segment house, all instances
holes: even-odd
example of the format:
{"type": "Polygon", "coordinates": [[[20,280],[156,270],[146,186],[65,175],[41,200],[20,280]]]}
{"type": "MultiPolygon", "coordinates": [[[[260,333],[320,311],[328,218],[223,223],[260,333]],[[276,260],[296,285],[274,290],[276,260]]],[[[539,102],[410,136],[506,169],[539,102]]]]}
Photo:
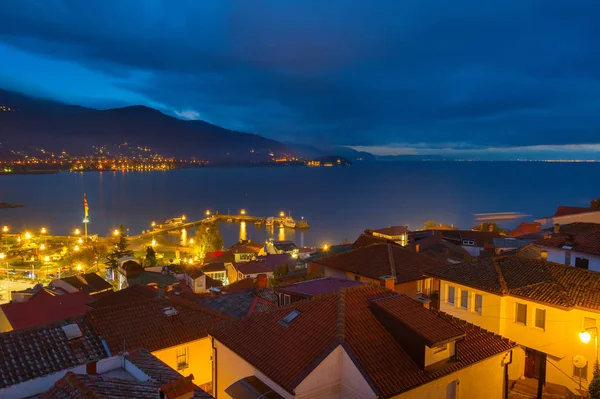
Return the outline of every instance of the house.
{"type": "Polygon", "coordinates": [[[130,354],[116,356],[93,363],[87,363],[85,368],[81,367],[72,371],[70,370],[47,391],[41,395],[39,399],[88,398],[100,398],[127,399],[131,398],[142,399],[168,398],[173,399],[209,399],[213,397],[192,383],[193,375],[184,377],[143,349],[130,354]]]}
{"type": "Polygon", "coordinates": [[[579,377],[584,388],[592,377],[592,366],[597,358],[593,344],[583,344],[579,336],[581,331],[596,334],[600,315],[600,273],[562,265],[542,260],[530,259],[520,256],[508,256],[453,265],[442,269],[430,270],[427,274],[440,280],[440,310],[515,341],[520,345],[520,349],[515,351],[509,371],[511,380],[516,380],[521,378],[536,379],[535,384],[551,383],[561,385],[575,394],[579,388],[579,377]],[[581,369],[573,366],[573,358],[578,355],[582,355],[587,365],[581,369]]]}
{"type": "Polygon", "coordinates": [[[332,277],[379,284],[381,280],[385,280],[388,288],[412,297],[420,297],[429,295],[434,284],[432,279],[424,276],[424,271],[430,268],[443,266],[447,263],[430,257],[422,255],[411,250],[394,244],[379,244],[356,249],[336,255],[317,259],[311,262],[308,267],[309,274],[313,276],[332,277]]]}
{"type": "Polygon", "coordinates": [[[288,253],[281,254],[265,254],[267,255],[257,257],[256,260],[264,263],[265,267],[274,272],[278,270],[286,270],[291,271],[295,270],[298,262],[296,258],[292,255],[288,253]]]}
{"type": "Polygon", "coordinates": [[[296,282],[290,284],[279,286],[275,288],[278,298],[278,303],[283,306],[290,303],[311,298],[315,296],[325,294],[342,289],[358,285],[365,284],[356,281],[332,277],[325,277],[311,280],[296,282]]]}
{"type": "Polygon", "coordinates": [[[12,303],[19,302],[25,302],[42,291],[51,296],[65,294],[66,292],[60,289],[55,289],[53,290],[48,287],[44,287],[44,285],[38,282],[35,286],[21,290],[15,291],[11,291],[10,299],[12,303]]]}
{"type": "Polygon", "coordinates": [[[252,288],[259,288],[267,285],[268,278],[266,274],[260,274],[254,278],[246,278],[227,285],[222,287],[217,287],[211,290],[213,292],[216,294],[222,294],[231,293],[252,288]]]}
{"type": "Polygon", "coordinates": [[[49,285],[51,289],[59,289],[69,293],[83,291],[92,296],[114,291],[111,284],[95,273],[87,273],[85,274],[79,274],[54,280],[49,285]]]}
{"type": "Polygon", "coordinates": [[[581,207],[559,206],[554,214],[555,215],[535,219],[534,221],[542,225],[542,227],[551,227],[556,224],[563,225],[577,222],[594,223],[600,223],[600,208],[589,206],[591,207],[581,207]]]}
{"type": "Polygon", "coordinates": [[[229,284],[228,283],[227,274],[227,269],[225,263],[221,262],[217,262],[213,263],[203,264],[200,268],[204,274],[213,279],[220,281],[225,285],[229,284]]]}
{"type": "Polygon", "coordinates": [[[133,285],[135,286],[128,287],[122,290],[116,291],[109,295],[105,295],[99,298],[93,298],[93,301],[89,302],[88,306],[95,309],[136,302],[136,301],[152,299],[157,297],[157,290],[147,285],[133,285]]]}
{"type": "Polygon", "coordinates": [[[431,257],[447,263],[459,263],[473,259],[472,258],[468,251],[461,246],[445,240],[440,235],[432,235],[412,242],[406,247],[412,250],[423,255],[431,257]]]}
{"type": "Polygon", "coordinates": [[[249,261],[256,257],[264,249],[264,245],[250,240],[241,240],[227,249],[234,255],[234,262],[240,262],[249,261]]]}
{"type": "Polygon", "coordinates": [[[502,398],[505,368],[515,344],[499,336],[447,315],[429,310],[407,296],[388,291],[377,286],[365,284],[324,295],[240,320],[212,331],[215,359],[214,382],[216,397],[237,399],[251,397],[288,398],[440,398],[457,398],[459,388],[461,398],[502,398]]]}
{"type": "Polygon", "coordinates": [[[195,293],[201,293],[208,292],[210,288],[222,286],[223,284],[221,281],[211,278],[198,268],[194,268],[186,270],[185,277],[185,281],[188,287],[195,293]]]}
{"type": "Polygon", "coordinates": [[[265,253],[274,254],[278,254],[287,253],[293,255],[299,253],[299,250],[293,241],[276,241],[270,238],[266,243],[264,249],[265,253]]]}
{"type": "Polygon", "coordinates": [[[78,291],[61,295],[52,294],[42,289],[26,302],[17,302],[0,305],[0,333],[16,330],[19,330],[52,322],[73,318],[85,314],[90,308],[86,305],[94,299],[86,291],[78,291]]]}
{"type": "Polygon", "coordinates": [[[541,230],[541,223],[521,222],[518,226],[507,235],[507,237],[512,238],[519,238],[525,236],[530,236],[528,235],[539,233],[541,230]]]}
{"type": "Polygon", "coordinates": [[[207,392],[212,392],[212,346],[207,331],[230,318],[213,310],[174,296],[166,296],[163,289],[159,289],[155,297],[116,305],[97,308],[85,314],[83,318],[85,324],[89,325],[94,334],[102,337],[102,345],[112,354],[144,348],[172,368],[185,375],[194,374],[194,383],[207,392]]]}
{"type": "Polygon", "coordinates": [[[365,230],[352,244],[352,248],[354,249],[376,244],[388,244],[386,243],[398,245],[395,241],[380,237],[381,236],[374,236],[370,230],[365,230]]]}
{"type": "Polygon", "coordinates": [[[87,398],[110,397],[116,399],[124,398],[154,399],[159,396],[180,399],[189,398],[208,399],[213,397],[193,384],[189,379],[184,377],[153,356],[147,350],[139,350],[125,355],[121,354],[101,359],[91,359],[84,364],[64,369],[43,378],[24,381],[20,383],[0,390],[0,396],[6,399],[14,399],[26,397],[38,397],[42,399],[87,398]],[[174,386],[180,388],[175,391],[174,386]]]}
{"type": "Polygon", "coordinates": [[[558,226],[556,232],[549,237],[535,242],[544,251],[546,251],[548,260],[554,262],[578,268],[593,270],[600,272],[600,230],[591,231],[577,234],[572,234],[558,231],[558,226]]]}
{"type": "Polygon", "coordinates": [[[118,290],[125,288],[129,285],[127,280],[139,276],[143,271],[144,273],[144,268],[140,261],[136,258],[131,256],[132,257],[125,257],[118,260],[118,264],[117,273],[116,277],[118,290]]]}
{"type": "Polygon", "coordinates": [[[278,306],[278,298],[273,289],[267,288],[267,278],[264,274],[257,278],[255,287],[238,290],[231,293],[227,293],[203,300],[198,303],[201,305],[236,319],[241,318],[265,311],[272,310],[278,306]]]}
{"type": "Polygon", "coordinates": [[[512,251],[526,246],[530,244],[535,240],[531,239],[515,238],[508,237],[499,237],[493,239],[494,252],[497,256],[505,252],[512,251]]]}
{"type": "Polygon", "coordinates": [[[254,261],[234,263],[227,265],[227,278],[230,283],[234,283],[239,280],[250,278],[256,278],[260,274],[264,274],[269,277],[273,277],[273,270],[266,267],[264,261],[258,261],[254,261]]]}
{"type": "Polygon", "coordinates": [[[485,249],[494,248],[493,239],[500,237],[500,233],[496,232],[484,231],[458,230],[444,230],[442,231],[435,231],[434,233],[440,235],[445,240],[460,246],[466,250],[471,256],[476,257],[485,249]]]}
{"type": "Polygon", "coordinates": [[[408,243],[408,226],[390,226],[381,229],[373,230],[366,230],[375,237],[379,237],[388,240],[393,241],[398,244],[405,247],[408,243]]]}
{"type": "MultiPolygon", "coordinates": [[[[98,335],[93,332],[91,328],[79,319],[70,319],[0,334],[0,390],[0,397],[7,398],[10,391],[20,392],[19,386],[27,381],[44,381],[49,378],[59,378],[62,371],[84,365],[88,359],[100,359],[110,356],[98,335]]],[[[18,398],[33,396],[20,394],[11,397],[18,398]]]]}

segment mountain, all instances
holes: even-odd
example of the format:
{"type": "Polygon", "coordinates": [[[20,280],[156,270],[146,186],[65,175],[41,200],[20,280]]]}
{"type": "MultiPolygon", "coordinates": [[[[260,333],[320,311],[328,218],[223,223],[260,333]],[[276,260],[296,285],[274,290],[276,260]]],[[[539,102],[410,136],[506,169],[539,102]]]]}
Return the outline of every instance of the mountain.
{"type": "Polygon", "coordinates": [[[157,110],[143,106],[134,106],[105,110],[100,110],[64,104],[50,100],[40,99],[9,91],[0,90],[0,104],[15,110],[0,112],[0,156],[7,157],[11,150],[29,150],[42,147],[47,151],[58,152],[65,150],[68,154],[79,155],[91,152],[93,146],[111,145],[127,142],[134,145],[146,146],[167,156],[203,159],[218,162],[232,162],[265,161],[270,159],[270,152],[277,154],[287,152],[285,146],[278,142],[263,137],[222,128],[203,121],[185,121],[164,114],[157,110]]]}
{"type": "Polygon", "coordinates": [[[330,146],[322,148],[318,148],[313,146],[295,143],[284,142],[284,144],[291,152],[297,156],[309,159],[313,159],[330,156],[337,156],[346,158],[352,162],[359,161],[375,161],[376,159],[374,155],[366,152],[360,152],[348,147],[342,146],[330,146]]]}

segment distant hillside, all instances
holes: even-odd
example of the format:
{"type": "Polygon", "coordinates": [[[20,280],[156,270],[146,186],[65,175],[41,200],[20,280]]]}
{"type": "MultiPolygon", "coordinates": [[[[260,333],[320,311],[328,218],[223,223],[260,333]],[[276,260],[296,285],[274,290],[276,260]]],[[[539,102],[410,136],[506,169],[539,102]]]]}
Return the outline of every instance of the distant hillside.
{"type": "Polygon", "coordinates": [[[58,152],[63,149],[71,154],[78,155],[90,152],[93,146],[109,145],[127,142],[148,146],[168,156],[183,157],[192,157],[220,162],[263,161],[269,159],[271,150],[276,155],[287,151],[285,146],[278,142],[256,135],[229,130],[201,121],[185,121],[164,114],[159,111],[143,106],[134,106],[101,111],[32,97],[0,89],[0,105],[8,106],[16,111],[0,112],[0,156],[7,157],[10,150],[25,150],[42,147],[49,151],[58,152]]]}
{"type": "Polygon", "coordinates": [[[293,143],[284,143],[285,147],[297,156],[309,159],[313,159],[321,157],[332,156],[342,157],[346,158],[352,162],[360,161],[369,162],[377,160],[374,155],[366,152],[360,152],[348,147],[342,146],[331,146],[320,148],[308,145],[293,143]]]}

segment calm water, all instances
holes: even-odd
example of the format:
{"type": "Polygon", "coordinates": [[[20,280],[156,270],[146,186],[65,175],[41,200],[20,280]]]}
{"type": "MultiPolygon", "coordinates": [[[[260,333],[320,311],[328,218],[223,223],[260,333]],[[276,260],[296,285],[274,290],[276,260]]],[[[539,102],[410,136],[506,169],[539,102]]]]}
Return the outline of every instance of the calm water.
{"type": "MultiPolygon", "coordinates": [[[[395,224],[408,225],[412,228],[421,228],[426,219],[467,228],[475,224],[473,214],[488,212],[521,212],[535,216],[545,216],[553,213],[557,205],[587,206],[590,199],[600,196],[600,164],[565,163],[379,163],[340,168],[277,167],[273,168],[214,168],[151,172],[62,173],[55,175],[17,175],[0,177],[0,201],[23,204],[21,209],[0,209],[0,223],[10,225],[12,230],[38,230],[43,225],[56,234],[67,234],[80,225],[83,211],[82,197],[85,191],[90,207],[90,232],[106,235],[116,226],[123,223],[132,234],[148,228],[152,220],[159,221],[184,214],[191,220],[202,218],[206,210],[237,213],[243,208],[251,215],[274,216],[283,210],[291,212],[294,218],[305,217],[312,228],[303,233],[288,229],[269,230],[248,225],[242,233],[239,224],[220,224],[226,246],[236,241],[241,233],[254,240],[263,240],[270,236],[294,240],[298,244],[310,245],[341,242],[347,237],[351,240],[366,228],[377,228],[395,224]]],[[[503,224],[507,227],[514,227],[514,222],[503,224]]]]}

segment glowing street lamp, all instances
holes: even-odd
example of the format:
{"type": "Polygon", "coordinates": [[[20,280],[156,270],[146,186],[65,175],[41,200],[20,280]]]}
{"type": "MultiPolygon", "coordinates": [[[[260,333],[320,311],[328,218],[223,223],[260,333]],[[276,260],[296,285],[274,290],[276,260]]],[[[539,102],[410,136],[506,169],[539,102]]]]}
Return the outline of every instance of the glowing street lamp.
{"type": "Polygon", "coordinates": [[[592,337],[592,334],[588,331],[591,330],[595,330],[594,338],[595,342],[595,353],[596,357],[595,364],[595,369],[599,368],[598,367],[598,327],[595,326],[593,327],[586,328],[584,331],[579,332],[579,337],[582,342],[582,343],[586,344],[590,342],[592,337]]]}
{"type": "Polygon", "coordinates": [[[285,214],[282,210],[279,214],[280,217],[284,217],[285,215],[285,214]]]}
{"type": "Polygon", "coordinates": [[[45,248],[45,244],[41,244],[40,246],[40,250],[42,251],[45,250],[46,246],[45,248]]]}
{"type": "Polygon", "coordinates": [[[211,211],[210,210],[206,210],[205,214],[207,215],[205,216],[210,216],[211,215],[211,211]]]}
{"type": "Polygon", "coordinates": [[[25,233],[25,237],[27,240],[31,239],[31,235],[27,230],[25,233]]]}
{"type": "Polygon", "coordinates": [[[156,222],[154,221],[151,222],[151,227],[155,228],[154,227],[156,226],[156,222]]]}
{"type": "Polygon", "coordinates": [[[5,225],[2,229],[3,233],[7,233],[9,231],[9,227],[5,225]]]}
{"type": "Polygon", "coordinates": [[[189,264],[193,264],[193,259],[191,258],[189,258],[188,261],[189,264]]]}
{"type": "Polygon", "coordinates": [[[44,227],[42,227],[41,230],[41,234],[45,234],[47,233],[47,229],[44,227]]]}
{"type": "Polygon", "coordinates": [[[81,231],[80,233],[80,228],[79,230],[78,228],[74,230],[74,233],[76,236],[80,235],[81,231]]]}
{"type": "Polygon", "coordinates": [[[82,269],[81,263],[80,265],[79,263],[76,267],[77,272],[78,271],[81,271],[82,269]]]}
{"type": "Polygon", "coordinates": [[[49,256],[45,256],[44,259],[44,260],[46,263],[50,262],[50,257],[49,256]]]}
{"type": "Polygon", "coordinates": [[[188,242],[189,242],[190,245],[194,243],[194,239],[192,238],[190,238],[188,242]]]}
{"type": "Polygon", "coordinates": [[[113,235],[115,236],[119,236],[120,232],[118,229],[116,229],[113,231],[113,235]]]}
{"type": "Polygon", "coordinates": [[[181,218],[184,223],[186,219],[186,218],[185,214],[184,216],[183,214],[181,218]]]}
{"type": "Polygon", "coordinates": [[[74,248],[74,249],[76,252],[79,251],[80,247],[79,249],[79,245],[75,245],[74,248]]]}
{"type": "Polygon", "coordinates": [[[241,215],[245,215],[246,214],[246,210],[245,209],[241,209],[240,213],[241,215]]]}
{"type": "Polygon", "coordinates": [[[0,253],[0,260],[6,259],[4,258],[6,257],[5,253],[0,253]]]}
{"type": "Polygon", "coordinates": [[[329,247],[326,243],[323,247],[324,250],[327,251],[328,251],[329,247]]]}
{"type": "Polygon", "coordinates": [[[155,239],[153,238],[151,242],[151,246],[154,247],[155,247],[157,243],[155,239]]]}
{"type": "Polygon", "coordinates": [[[80,238],[78,238],[77,242],[80,244],[84,243],[83,242],[83,240],[80,236],[80,238]]]}

